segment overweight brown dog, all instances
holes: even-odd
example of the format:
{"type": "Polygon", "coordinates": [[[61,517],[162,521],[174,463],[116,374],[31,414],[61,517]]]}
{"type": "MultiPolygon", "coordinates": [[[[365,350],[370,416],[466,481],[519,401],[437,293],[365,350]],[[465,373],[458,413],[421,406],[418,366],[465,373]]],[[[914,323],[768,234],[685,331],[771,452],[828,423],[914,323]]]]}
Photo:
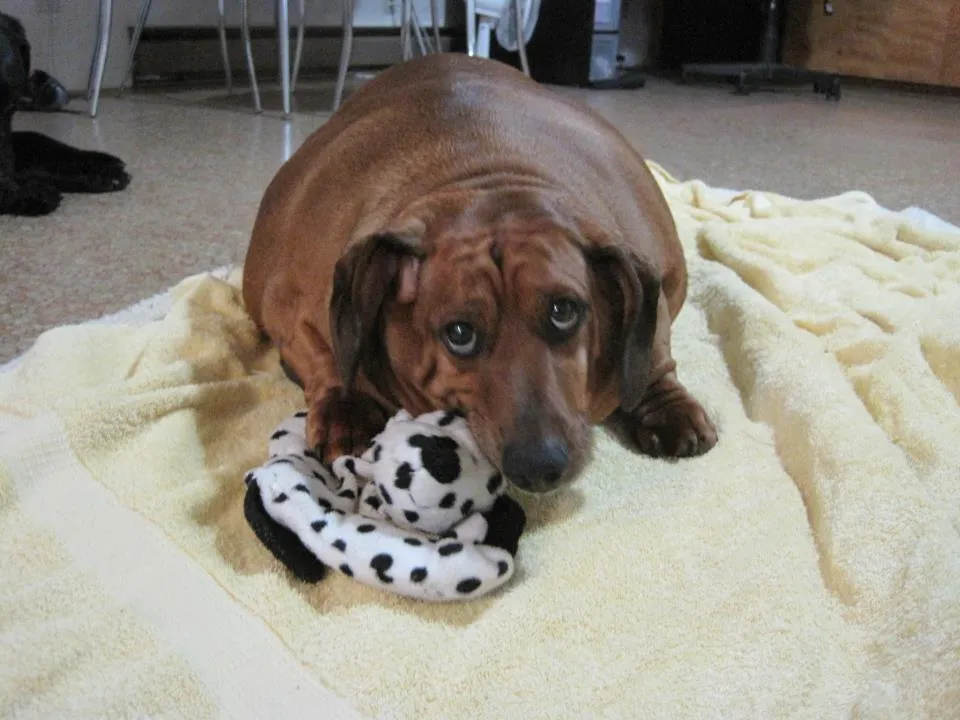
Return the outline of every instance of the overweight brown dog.
{"type": "Polygon", "coordinates": [[[716,431],[704,411],[679,381],[670,349],[671,324],[685,300],[687,282],[684,258],[668,206],[642,158],[612,126],[596,114],[535,83],[504,63],[440,53],[393,67],[365,85],[282,166],[263,197],[244,267],[244,299],[252,318],[275,344],[288,371],[303,387],[308,407],[308,437],[328,459],[363,448],[400,406],[415,414],[441,408],[464,412],[483,452],[521,489],[543,493],[576,476],[590,453],[591,424],[614,423],[648,455],[689,456],[707,452],[716,442],[716,431]]]}

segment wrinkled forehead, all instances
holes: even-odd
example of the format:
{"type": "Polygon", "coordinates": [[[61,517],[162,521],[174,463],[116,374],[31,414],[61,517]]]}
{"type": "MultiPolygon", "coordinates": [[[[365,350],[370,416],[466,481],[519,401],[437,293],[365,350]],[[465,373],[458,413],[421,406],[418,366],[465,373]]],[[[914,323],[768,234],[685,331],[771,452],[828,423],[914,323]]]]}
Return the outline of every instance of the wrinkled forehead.
{"type": "Polygon", "coordinates": [[[503,290],[500,270],[493,252],[493,234],[462,238],[454,238],[440,244],[429,256],[423,267],[424,290],[435,295],[438,301],[464,302],[499,296],[503,290]]]}
{"type": "Polygon", "coordinates": [[[500,257],[499,263],[506,292],[512,296],[527,296],[530,289],[545,292],[572,292],[585,295],[588,284],[588,271],[586,259],[579,245],[562,232],[552,232],[517,238],[508,238],[493,252],[500,257]]]}
{"type": "Polygon", "coordinates": [[[578,244],[561,232],[513,233],[501,232],[442,242],[425,264],[423,290],[436,301],[461,307],[465,305],[483,306],[513,304],[531,295],[531,291],[563,291],[586,294],[588,287],[588,271],[586,259],[578,244]]]}

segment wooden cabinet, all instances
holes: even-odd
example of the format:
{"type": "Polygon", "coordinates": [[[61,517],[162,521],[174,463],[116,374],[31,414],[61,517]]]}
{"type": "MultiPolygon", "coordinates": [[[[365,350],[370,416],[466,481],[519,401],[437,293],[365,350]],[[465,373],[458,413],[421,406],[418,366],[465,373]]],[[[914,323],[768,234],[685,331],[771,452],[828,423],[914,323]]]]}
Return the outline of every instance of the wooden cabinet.
{"type": "Polygon", "coordinates": [[[960,0],[832,0],[833,15],[824,14],[824,0],[792,0],[787,3],[787,16],[784,30],[783,55],[784,62],[804,67],[860,77],[955,87],[960,87],[960,0]]]}

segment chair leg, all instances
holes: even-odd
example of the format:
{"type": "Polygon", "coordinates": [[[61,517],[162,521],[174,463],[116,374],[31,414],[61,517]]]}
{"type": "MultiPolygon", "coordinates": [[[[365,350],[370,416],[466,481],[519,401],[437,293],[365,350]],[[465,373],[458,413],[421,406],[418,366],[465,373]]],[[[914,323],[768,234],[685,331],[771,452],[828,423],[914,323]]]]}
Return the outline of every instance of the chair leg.
{"type": "Polygon", "coordinates": [[[305,31],[306,4],[304,0],[299,0],[299,21],[297,31],[297,37],[291,82],[291,92],[295,92],[296,84],[298,79],[301,62],[305,31]]]}
{"type": "Polygon", "coordinates": [[[250,83],[256,112],[261,114],[262,110],[261,101],[258,82],[256,76],[255,65],[252,52],[251,40],[249,22],[249,0],[240,0],[241,28],[248,73],[250,83]]]}
{"type": "Polygon", "coordinates": [[[467,54],[471,56],[476,56],[476,51],[477,18],[476,11],[476,4],[475,0],[466,0],[466,14],[467,36],[467,54]]]}
{"type": "Polygon", "coordinates": [[[341,104],[352,52],[354,9],[354,0],[341,0],[342,6],[342,21],[343,35],[333,107],[334,113],[338,110],[341,104]]]}
{"type": "Polygon", "coordinates": [[[428,51],[433,52],[430,48],[429,39],[425,37],[419,21],[415,6],[411,3],[411,27],[419,49],[421,56],[428,54],[428,51]]]}
{"type": "Polygon", "coordinates": [[[278,0],[278,11],[277,20],[280,52],[281,88],[284,119],[291,118],[291,91],[290,87],[291,73],[289,39],[289,7],[288,0],[278,0]]]}
{"type": "Polygon", "coordinates": [[[521,7],[521,0],[513,0],[512,4],[514,9],[517,33],[517,42],[521,65],[523,71],[529,78],[531,75],[525,46],[524,33],[525,24],[523,20],[523,15],[521,7]]]}
{"type": "Polygon", "coordinates": [[[102,7],[98,14],[97,33],[97,38],[88,73],[88,79],[85,96],[88,103],[91,101],[95,82],[95,77],[97,62],[97,58],[99,51],[99,40],[101,36],[101,29],[103,22],[103,14],[102,7]]]}
{"type": "Polygon", "coordinates": [[[110,34],[112,26],[112,13],[113,7],[112,0],[100,0],[98,37],[90,86],[88,93],[90,104],[89,113],[91,117],[96,117],[99,109],[99,101],[102,84],[109,48],[110,34]]]}
{"type": "Polygon", "coordinates": [[[439,22],[440,0],[431,0],[430,10],[431,16],[431,23],[433,32],[435,51],[439,53],[442,49],[439,22]]]}
{"type": "Polygon", "coordinates": [[[125,90],[132,77],[136,51],[152,5],[152,0],[142,0],[137,25],[135,26],[128,54],[127,62],[124,74],[119,87],[121,92],[125,90]]]}
{"type": "Polygon", "coordinates": [[[493,19],[487,16],[481,16],[478,25],[475,55],[484,58],[490,58],[490,48],[493,19]]]}
{"type": "Polygon", "coordinates": [[[412,56],[412,48],[410,28],[411,6],[412,0],[401,0],[401,42],[402,60],[407,62],[412,56]]]}
{"type": "Polygon", "coordinates": [[[218,32],[222,57],[224,65],[225,78],[228,94],[232,94],[233,88],[233,80],[228,48],[226,33],[224,0],[218,0],[218,32]]]}

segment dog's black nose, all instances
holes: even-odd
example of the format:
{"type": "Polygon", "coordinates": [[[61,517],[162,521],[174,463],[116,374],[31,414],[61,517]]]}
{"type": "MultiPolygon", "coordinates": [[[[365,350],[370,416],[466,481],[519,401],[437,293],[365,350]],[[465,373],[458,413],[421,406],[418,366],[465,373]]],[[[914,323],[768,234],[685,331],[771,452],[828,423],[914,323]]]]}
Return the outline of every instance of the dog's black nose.
{"type": "Polygon", "coordinates": [[[511,443],[505,449],[503,455],[503,472],[518,488],[532,492],[545,492],[554,488],[562,477],[568,465],[569,455],[567,442],[555,437],[550,437],[533,443],[511,443]]]}

